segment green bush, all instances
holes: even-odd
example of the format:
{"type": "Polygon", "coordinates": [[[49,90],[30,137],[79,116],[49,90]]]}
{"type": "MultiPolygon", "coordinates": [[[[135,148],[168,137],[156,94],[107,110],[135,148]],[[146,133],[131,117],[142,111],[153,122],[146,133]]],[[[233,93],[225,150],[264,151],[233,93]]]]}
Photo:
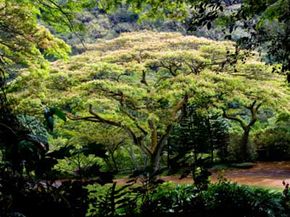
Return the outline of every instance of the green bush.
{"type": "Polygon", "coordinates": [[[210,185],[206,191],[200,191],[192,185],[176,185],[172,183],[164,183],[155,188],[153,191],[142,194],[132,200],[132,192],[135,191],[119,187],[114,186],[108,187],[89,188],[91,202],[88,216],[108,216],[112,217],[117,216],[163,217],[181,217],[185,216],[206,217],[229,217],[233,216],[240,217],[285,217],[290,216],[287,210],[285,199],[281,193],[258,188],[254,188],[226,182],[221,182],[216,184],[210,185]],[[130,203],[133,209],[129,213],[127,208],[130,203]],[[118,200],[125,203],[122,205],[118,204],[118,200]],[[116,199],[112,200],[114,194],[116,199]],[[114,204],[114,209],[112,210],[112,204],[114,204]]]}
{"type": "Polygon", "coordinates": [[[258,154],[259,160],[290,160],[290,130],[289,126],[290,122],[290,113],[281,113],[277,115],[277,116],[273,124],[267,128],[256,133],[254,141],[257,147],[258,154]]]}
{"type": "Polygon", "coordinates": [[[224,217],[236,216],[241,217],[271,217],[278,216],[276,217],[288,216],[282,205],[282,196],[278,193],[269,192],[268,190],[258,189],[254,189],[252,188],[229,183],[218,183],[220,184],[211,185],[207,191],[197,192],[194,187],[190,186],[177,187],[172,189],[160,188],[156,189],[149,198],[150,200],[143,203],[141,211],[142,216],[191,216],[191,215],[203,217],[221,216],[224,217]]]}
{"type": "Polygon", "coordinates": [[[112,184],[108,184],[103,186],[99,185],[88,185],[87,188],[89,192],[88,198],[90,202],[89,207],[87,211],[86,216],[91,217],[105,217],[124,216],[128,217],[132,216],[136,216],[137,210],[136,212],[137,204],[137,196],[134,192],[129,190],[129,185],[117,186],[115,182],[112,184]]]}
{"type": "Polygon", "coordinates": [[[179,214],[186,214],[188,211],[188,207],[190,207],[191,201],[195,200],[198,196],[198,192],[196,188],[192,187],[192,185],[176,185],[172,183],[164,183],[157,188],[145,198],[140,208],[141,216],[176,216],[179,214]]]}
{"type": "MultiPolygon", "coordinates": [[[[228,162],[241,162],[241,161],[240,157],[242,153],[241,150],[241,142],[242,132],[238,131],[235,129],[236,130],[232,132],[229,137],[230,137],[230,141],[228,147],[228,153],[227,158],[228,162]]],[[[248,146],[247,144],[248,152],[248,161],[255,161],[257,158],[256,148],[256,144],[252,142],[252,136],[250,136],[248,146]]]]}
{"type": "Polygon", "coordinates": [[[257,189],[244,186],[240,186],[236,184],[226,183],[218,183],[220,184],[212,185],[207,191],[202,193],[203,200],[206,202],[206,208],[204,216],[219,216],[228,217],[232,216],[241,217],[278,217],[287,216],[286,212],[282,205],[282,196],[280,193],[276,193],[263,189],[257,189]]]}
{"type": "Polygon", "coordinates": [[[290,158],[290,133],[288,130],[284,130],[281,128],[271,129],[271,128],[257,134],[255,140],[256,146],[257,144],[258,158],[260,160],[267,160],[271,161],[276,160],[289,160],[290,158]]]}

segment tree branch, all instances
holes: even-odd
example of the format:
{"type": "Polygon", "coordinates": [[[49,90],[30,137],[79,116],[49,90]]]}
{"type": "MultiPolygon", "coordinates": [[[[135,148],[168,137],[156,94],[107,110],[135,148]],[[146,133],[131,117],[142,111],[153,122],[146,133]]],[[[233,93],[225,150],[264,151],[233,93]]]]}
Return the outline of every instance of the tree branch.
{"type": "Polygon", "coordinates": [[[158,141],[157,143],[158,137],[158,135],[155,123],[154,121],[149,119],[148,122],[149,128],[150,126],[151,134],[151,143],[150,148],[152,153],[154,153],[157,146],[158,146],[158,141]]]}
{"type": "Polygon", "coordinates": [[[147,86],[148,86],[148,84],[146,80],[146,72],[144,69],[142,72],[142,78],[140,82],[147,86]]]}
{"type": "Polygon", "coordinates": [[[121,109],[120,111],[132,120],[137,128],[141,131],[144,135],[145,136],[148,134],[146,130],[138,124],[138,123],[137,119],[128,112],[122,107],[119,109],[121,109]]]}
{"type": "Polygon", "coordinates": [[[245,129],[247,126],[242,119],[239,118],[234,116],[230,116],[230,115],[226,113],[225,109],[223,109],[223,117],[227,118],[227,119],[236,121],[240,124],[243,129],[245,129]]]}
{"type": "Polygon", "coordinates": [[[68,118],[72,120],[81,120],[93,122],[106,124],[124,129],[129,135],[132,139],[135,145],[139,146],[142,150],[146,152],[151,154],[151,150],[147,147],[142,144],[142,139],[144,138],[144,134],[142,137],[138,137],[131,128],[125,125],[120,122],[107,119],[106,119],[102,117],[94,111],[92,105],[90,105],[89,108],[89,113],[93,116],[82,117],[78,117],[68,114],[68,118]]]}
{"type": "Polygon", "coordinates": [[[257,114],[258,110],[262,104],[262,102],[257,105],[256,106],[257,101],[255,100],[248,106],[246,106],[244,107],[251,111],[251,119],[249,123],[247,125],[241,118],[235,117],[237,116],[232,116],[226,113],[225,109],[223,109],[223,115],[225,118],[239,122],[241,126],[244,130],[246,130],[253,126],[257,120],[257,114]]]}
{"type": "MultiPolygon", "coordinates": [[[[61,6],[54,1],[52,0],[46,0],[49,2],[54,6],[55,6],[57,10],[61,12],[64,16],[66,20],[67,21],[63,20],[73,34],[77,35],[76,36],[79,40],[84,48],[87,49],[82,38],[80,36],[75,30],[75,25],[73,23],[69,13],[63,10],[62,6],[61,6]]],[[[38,0],[39,3],[48,8],[53,9],[53,7],[52,7],[44,2],[45,1],[38,0]]]]}

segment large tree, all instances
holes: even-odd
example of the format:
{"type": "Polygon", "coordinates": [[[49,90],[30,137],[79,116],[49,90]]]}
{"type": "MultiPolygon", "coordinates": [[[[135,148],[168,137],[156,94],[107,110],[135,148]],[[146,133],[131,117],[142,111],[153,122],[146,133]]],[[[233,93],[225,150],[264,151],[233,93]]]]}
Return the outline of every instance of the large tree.
{"type": "MultiPolygon", "coordinates": [[[[275,102],[286,95],[281,87],[280,77],[270,74],[271,68],[259,62],[253,57],[245,63],[231,58],[236,52],[232,42],[217,42],[195,37],[184,37],[180,34],[145,32],[126,34],[114,40],[100,42],[87,46],[89,51],[81,55],[72,57],[68,62],[56,62],[48,76],[31,80],[31,75],[25,75],[13,86],[17,91],[14,97],[21,98],[30,98],[30,101],[21,99],[18,104],[17,109],[35,113],[45,106],[56,106],[61,107],[71,113],[71,118],[86,121],[96,122],[95,129],[83,130],[85,136],[90,137],[91,132],[100,132],[99,127],[110,126],[121,129],[136,146],[143,150],[151,161],[151,165],[157,169],[162,151],[173,124],[179,121],[183,114],[183,107],[195,99],[210,96],[214,98],[223,95],[225,99],[216,102],[220,113],[223,106],[229,102],[239,100],[240,104],[249,105],[253,99],[262,100],[266,98],[271,100],[273,94],[281,90],[281,97],[273,97],[275,102]],[[18,88],[24,84],[29,88],[26,92],[18,88]],[[35,87],[38,83],[43,85],[35,93],[35,87]],[[33,109],[29,109],[27,104],[33,102],[33,109]],[[235,67],[230,64],[234,61],[238,61],[235,67]],[[271,87],[274,91],[265,87],[271,87]],[[255,81],[259,78],[259,83],[255,81]]],[[[285,109],[288,105],[286,98],[281,100],[281,109],[285,109]]],[[[69,131],[76,122],[69,122],[63,127],[69,131]]],[[[265,106],[270,104],[265,102],[265,106]]]]}

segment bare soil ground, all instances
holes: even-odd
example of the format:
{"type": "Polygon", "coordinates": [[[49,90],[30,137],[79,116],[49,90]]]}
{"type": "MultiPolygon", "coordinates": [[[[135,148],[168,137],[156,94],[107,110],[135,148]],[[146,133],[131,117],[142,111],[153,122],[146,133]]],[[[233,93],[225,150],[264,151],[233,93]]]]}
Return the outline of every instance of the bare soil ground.
{"type": "MultiPolygon", "coordinates": [[[[234,168],[230,169],[227,169],[223,171],[217,170],[212,170],[212,176],[211,178],[212,182],[216,182],[218,177],[221,175],[228,180],[241,184],[264,187],[269,188],[278,188],[283,189],[282,181],[284,180],[290,183],[290,162],[258,162],[253,168],[247,169],[238,169],[234,168]]],[[[193,183],[192,178],[190,177],[182,179],[179,179],[179,176],[163,176],[162,179],[166,181],[171,181],[180,184],[188,184],[193,183]]],[[[120,183],[124,183],[128,180],[124,179],[118,179],[117,182],[120,183]]]]}

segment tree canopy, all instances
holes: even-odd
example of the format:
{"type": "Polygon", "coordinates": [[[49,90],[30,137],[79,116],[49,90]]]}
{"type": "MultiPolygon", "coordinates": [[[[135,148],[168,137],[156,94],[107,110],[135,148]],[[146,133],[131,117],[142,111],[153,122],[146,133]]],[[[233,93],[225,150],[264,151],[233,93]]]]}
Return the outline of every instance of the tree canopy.
{"type": "Polygon", "coordinates": [[[188,31],[194,33],[204,25],[209,29],[218,26],[223,26],[223,33],[224,37],[236,40],[243,48],[250,49],[259,49],[270,63],[282,63],[282,69],[276,71],[287,75],[287,81],[290,82],[290,76],[288,71],[290,70],[289,62],[289,12],[289,0],[276,0],[270,1],[266,0],[258,1],[253,1],[249,0],[243,1],[233,1],[229,0],[215,1],[184,0],[176,1],[100,1],[101,8],[112,9],[119,5],[126,4],[130,6],[130,9],[139,14],[141,19],[147,18],[154,19],[158,18],[179,20],[184,23],[188,31]],[[234,34],[237,30],[240,34],[234,34]]]}
{"type": "Polygon", "coordinates": [[[100,41],[96,44],[87,46],[89,50],[85,53],[74,57],[68,62],[57,61],[49,73],[32,80],[33,73],[22,75],[14,85],[15,96],[20,100],[16,108],[20,111],[24,109],[31,114],[38,113],[45,107],[57,106],[67,111],[72,119],[90,121],[105,125],[110,125],[122,129],[134,143],[153,160],[159,157],[174,124],[182,117],[184,108],[188,103],[211,96],[215,100],[209,108],[220,111],[221,116],[223,109],[227,109],[227,114],[236,114],[238,110],[244,113],[243,106],[248,106],[255,100],[262,104],[265,109],[272,106],[281,111],[288,111],[289,105],[287,98],[287,87],[281,87],[281,77],[271,73],[272,67],[257,61],[257,56],[249,57],[246,61],[237,56],[236,65],[231,65],[232,57],[236,51],[233,43],[228,41],[216,42],[191,36],[184,37],[174,33],[162,33],[145,32],[125,34],[116,39],[109,41],[100,41]],[[35,85],[39,85],[37,92],[34,91],[35,85]],[[30,88],[23,89],[23,84],[30,88]],[[236,107],[227,106],[234,103],[236,107]],[[255,79],[259,79],[258,85],[255,79]]]}

